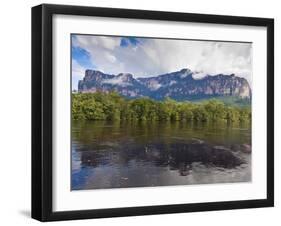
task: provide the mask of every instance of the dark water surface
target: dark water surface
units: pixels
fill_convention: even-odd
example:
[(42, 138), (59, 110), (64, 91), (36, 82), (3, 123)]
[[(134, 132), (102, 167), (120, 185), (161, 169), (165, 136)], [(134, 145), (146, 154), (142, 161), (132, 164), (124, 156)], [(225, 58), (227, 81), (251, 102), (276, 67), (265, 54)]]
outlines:
[(182, 185), (233, 182), (247, 182), (251, 180), (251, 132), (250, 125), (229, 125), (225, 123), (217, 124), (206, 124), (158, 122), (135, 123), (85, 122), (73, 121), (72, 126), (72, 186), (72, 190), (108, 188), (140, 187), (153, 186)]

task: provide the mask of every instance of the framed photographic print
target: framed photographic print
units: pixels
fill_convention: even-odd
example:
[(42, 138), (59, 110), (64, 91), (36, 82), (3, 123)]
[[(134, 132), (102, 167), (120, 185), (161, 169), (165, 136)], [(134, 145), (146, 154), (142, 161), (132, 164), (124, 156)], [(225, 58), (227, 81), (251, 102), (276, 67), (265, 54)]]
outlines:
[(274, 19), (122, 9), (53, 5), (43, 4), (32, 8), (32, 217), (41, 221), (47, 221), (186, 212), (245, 208), (266, 207), (274, 205), (274, 45)]

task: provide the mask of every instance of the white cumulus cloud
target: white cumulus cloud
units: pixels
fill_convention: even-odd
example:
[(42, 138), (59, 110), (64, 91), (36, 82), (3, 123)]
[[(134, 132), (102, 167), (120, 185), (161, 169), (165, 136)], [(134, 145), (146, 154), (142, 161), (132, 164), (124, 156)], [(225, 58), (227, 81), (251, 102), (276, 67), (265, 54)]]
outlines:
[[(233, 74), (246, 78), (251, 85), (252, 69), (252, 47), (251, 43), (222, 42), (208, 41), (179, 40), (165, 39), (160, 39), (138, 38), (138, 43), (134, 44), (130, 43), (124, 47), (120, 45), (122, 37), (101, 36), (87, 35), (76, 35), (73, 39), (73, 46), (81, 48), (88, 52), (93, 65), (97, 69), (110, 74), (127, 73), (131, 73), (136, 77), (140, 77), (153, 76), (179, 70), (183, 68), (188, 68), (201, 74), (207, 74), (212, 75), (221, 73), (224, 74)], [(76, 67), (76, 76), (79, 77), (81, 75), (79, 69), (83, 69), (83, 65), (79, 65), (82, 68)]]

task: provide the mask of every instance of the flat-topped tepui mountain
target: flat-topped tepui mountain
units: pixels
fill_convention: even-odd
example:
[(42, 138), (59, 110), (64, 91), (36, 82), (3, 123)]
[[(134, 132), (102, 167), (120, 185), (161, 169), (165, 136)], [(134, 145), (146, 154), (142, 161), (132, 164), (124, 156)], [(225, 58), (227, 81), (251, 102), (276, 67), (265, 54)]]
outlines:
[(188, 69), (182, 69), (182, 70), (152, 77), (142, 78), (134, 78), (132, 74), (126, 73), (122, 73), (115, 75), (107, 74), (94, 70), (86, 70), (83, 80), (80, 80), (78, 86), (78, 92), (95, 92), (100, 91), (105, 92), (116, 91), (121, 95), (129, 98), (148, 97), (158, 100), (161, 100), (167, 97), (177, 100), (193, 100), (205, 98), (230, 96), (251, 99), (251, 89), (246, 79), (241, 77), (235, 76), (234, 74), (226, 75), (223, 74), (198, 76), (199, 72), (193, 72)]

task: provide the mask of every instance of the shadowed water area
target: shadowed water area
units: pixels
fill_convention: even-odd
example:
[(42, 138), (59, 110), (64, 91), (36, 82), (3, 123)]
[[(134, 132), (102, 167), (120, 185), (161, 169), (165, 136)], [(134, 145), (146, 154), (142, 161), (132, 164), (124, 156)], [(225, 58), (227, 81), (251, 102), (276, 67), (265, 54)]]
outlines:
[(108, 188), (140, 187), (153, 186), (181, 185), (214, 183), (247, 182), (251, 180), (251, 134), (250, 125), (230, 125), (226, 123), (216, 123), (200, 124), (181, 122), (147, 122), (141, 123), (119, 122), (115, 123), (111, 122), (72, 121), (72, 173), (71, 183), (72, 190)]

